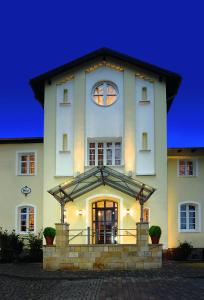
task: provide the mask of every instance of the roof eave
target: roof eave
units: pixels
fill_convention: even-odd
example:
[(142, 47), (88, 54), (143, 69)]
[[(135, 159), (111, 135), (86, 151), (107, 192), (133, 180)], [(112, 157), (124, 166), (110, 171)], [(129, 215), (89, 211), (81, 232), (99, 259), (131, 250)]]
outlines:
[(167, 111), (169, 111), (171, 105), (180, 85), (182, 78), (179, 74), (175, 73), (140, 60), (134, 58), (116, 51), (106, 48), (101, 48), (81, 57), (61, 66), (51, 70), (45, 73), (31, 79), (29, 82), (36, 98), (40, 102), (43, 107), (44, 105), (44, 86), (45, 82), (51, 79), (61, 73), (65, 72), (96, 58), (101, 57), (104, 59), (108, 56), (121, 60), (125, 62), (147, 70), (151, 72), (155, 73), (162, 77), (166, 78), (167, 88)]

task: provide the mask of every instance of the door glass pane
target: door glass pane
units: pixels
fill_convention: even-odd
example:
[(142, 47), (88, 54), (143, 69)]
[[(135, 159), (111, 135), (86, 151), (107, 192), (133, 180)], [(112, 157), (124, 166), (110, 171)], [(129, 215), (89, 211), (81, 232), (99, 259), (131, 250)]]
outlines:
[(100, 201), (96, 203), (97, 207), (99, 208), (103, 208), (104, 206), (104, 201)]
[(106, 201), (106, 207), (113, 207), (113, 202), (111, 201)]

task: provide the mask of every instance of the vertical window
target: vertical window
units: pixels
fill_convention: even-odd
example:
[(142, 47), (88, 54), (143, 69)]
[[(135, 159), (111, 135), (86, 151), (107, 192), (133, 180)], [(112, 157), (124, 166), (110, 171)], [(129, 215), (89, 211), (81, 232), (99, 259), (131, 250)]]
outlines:
[(179, 211), (180, 225), (180, 230), (183, 231), (194, 231), (198, 230), (199, 224), (198, 214), (199, 215), (198, 209), (198, 205), (197, 204), (185, 203), (179, 206), (180, 212)]
[(106, 153), (107, 151), (106, 156), (106, 160), (107, 158), (106, 163), (108, 165), (112, 165), (113, 154), (112, 143), (107, 143)]
[(98, 164), (99, 166), (104, 164), (103, 161), (104, 163), (104, 158), (103, 160), (104, 156), (104, 144), (102, 143), (98, 143)]
[(62, 149), (63, 151), (67, 151), (68, 147), (68, 138), (67, 134), (63, 134)]
[(147, 132), (143, 132), (142, 135), (142, 150), (148, 150), (148, 136)]
[(142, 87), (142, 99), (140, 100), (144, 101), (148, 101), (147, 92), (147, 87)]
[(36, 169), (36, 160), (35, 153), (20, 153), (18, 156), (18, 175), (35, 175)]
[(144, 208), (143, 211), (143, 221), (145, 222), (149, 222), (149, 208)]
[(68, 103), (68, 89), (64, 89), (63, 92), (63, 103)]
[(88, 149), (89, 157), (89, 165), (100, 165), (98, 166), (105, 165), (121, 165), (121, 142), (90, 142), (89, 145), (89, 151)]
[(22, 206), (18, 208), (18, 232), (21, 233), (27, 233), (31, 232), (31, 233), (35, 231), (35, 210), (33, 206)]
[(190, 160), (179, 160), (179, 166), (178, 164), (179, 169), (178, 172), (179, 176), (196, 176), (196, 161)]
[(89, 165), (95, 165), (95, 143), (90, 143), (89, 146)]
[(120, 142), (116, 142), (115, 145), (115, 165), (121, 165), (121, 143)]

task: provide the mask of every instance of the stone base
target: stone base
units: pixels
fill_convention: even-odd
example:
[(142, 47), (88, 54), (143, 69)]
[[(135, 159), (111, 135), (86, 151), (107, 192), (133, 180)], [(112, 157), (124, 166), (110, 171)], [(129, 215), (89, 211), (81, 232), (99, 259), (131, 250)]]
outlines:
[(162, 245), (147, 245), (143, 246), (135, 245), (124, 245), (70, 245), (66, 247), (44, 246), (43, 253), (43, 268), (46, 270), (112, 270), (128, 270), (143, 269), (160, 268), (162, 265)]

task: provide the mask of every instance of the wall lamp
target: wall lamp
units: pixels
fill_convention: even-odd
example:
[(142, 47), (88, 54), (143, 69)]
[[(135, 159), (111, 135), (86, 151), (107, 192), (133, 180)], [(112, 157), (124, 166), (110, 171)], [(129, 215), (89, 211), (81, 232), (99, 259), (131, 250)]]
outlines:
[(131, 213), (130, 209), (126, 209), (126, 215), (130, 215)]
[(82, 216), (80, 215), (84, 215), (86, 213), (82, 210), (78, 210), (77, 213), (77, 215)]

